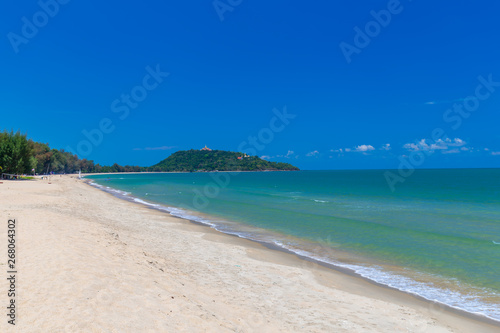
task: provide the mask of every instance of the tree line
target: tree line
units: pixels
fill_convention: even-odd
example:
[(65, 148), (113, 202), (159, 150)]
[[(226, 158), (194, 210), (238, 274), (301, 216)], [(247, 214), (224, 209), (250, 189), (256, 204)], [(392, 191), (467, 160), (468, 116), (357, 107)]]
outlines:
[(77, 155), (67, 151), (50, 148), (49, 144), (34, 141), (18, 131), (14, 133), (13, 131), (7, 132), (8, 131), (0, 132), (0, 172), (14, 174), (33, 174), (34, 172), (38, 174), (61, 173), (78, 173), (80, 169), (82, 173), (134, 172), (145, 171), (144, 168), (137, 166), (121, 166), (115, 163), (111, 166), (103, 166), (96, 164), (92, 160), (80, 159)]
[(40, 175), (53, 173), (60, 174), (82, 173), (146, 172), (156, 171), (183, 172), (218, 171), (252, 171), (275, 170), (300, 170), (296, 167), (287, 163), (266, 161), (256, 156), (250, 156), (241, 153), (217, 150), (209, 151), (192, 150), (175, 152), (171, 156), (152, 166), (146, 167), (114, 164), (110, 166), (104, 166), (96, 164), (92, 160), (80, 159), (77, 155), (62, 149), (58, 150), (50, 147), (47, 143), (36, 142), (19, 132), (0, 132), (0, 173), (16, 174), (18, 175), (35, 173)]

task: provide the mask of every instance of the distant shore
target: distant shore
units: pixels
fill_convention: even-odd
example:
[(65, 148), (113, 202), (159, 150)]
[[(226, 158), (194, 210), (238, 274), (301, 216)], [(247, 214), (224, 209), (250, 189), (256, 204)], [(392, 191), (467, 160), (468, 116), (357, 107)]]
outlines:
[[(4, 181), (1, 185), (0, 199), (9, 218), (16, 218), (19, 226), (20, 274), (22, 282), (18, 299), (19, 323), (16, 328), (25, 332), (48, 331), (152, 331), (229, 332), (233, 331), (254, 332), (388, 332), (397, 331), (424, 332), (497, 332), (499, 327), (476, 316), (466, 316), (403, 293), (369, 283), (364, 280), (298, 258), (294, 255), (269, 249), (257, 243), (226, 235), (146, 207), (119, 199), (86, 184), (75, 175), (53, 176), (49, 179), (22, 182)], [(6, 249), (7, 229), (0, 229), (0, 240)], [(0, 325), (5, 332), (8, 327), (5, 318)], [(8, 281), (4, 280), (0, 286), (6, 291)]]
[[(168, 171), (134, 172), (125, 172), (103, 173), (81, 173), (82, 177), (88, 176), (103, 175), (107, 175), (128, 174), (180, 174), (203, 173), (216, 173), (220, 172), (235, 173), (261, 172), (293, 172), (306, 171), (304, 170), (266, 170), (244, 171), (235, 170), (231, 171), (221, 171), (215, 170), (217, 171), (197, 171), (193, 172), (179, 171)], [(74, 173), (70, 175), (75, 175)]]

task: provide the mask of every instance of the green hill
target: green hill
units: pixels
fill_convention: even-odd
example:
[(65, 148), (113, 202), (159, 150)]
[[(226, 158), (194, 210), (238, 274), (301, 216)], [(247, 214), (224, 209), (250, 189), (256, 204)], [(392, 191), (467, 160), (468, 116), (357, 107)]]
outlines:
[(266, 170), (279, 171), (287, 171), (298, 170), (300, 169), (288, 163), (276, 162), (270, 162), (262, 159), (256, 156), (249, 156), (242, 153), (218, 150), (207, 151), (197, 150), (189, 150), (187, 151), (179, 151), (174, 153), (170, 156), (157, 164), (147, 168), (150, 171), (185, 172), (208, 171), (262, 171)]

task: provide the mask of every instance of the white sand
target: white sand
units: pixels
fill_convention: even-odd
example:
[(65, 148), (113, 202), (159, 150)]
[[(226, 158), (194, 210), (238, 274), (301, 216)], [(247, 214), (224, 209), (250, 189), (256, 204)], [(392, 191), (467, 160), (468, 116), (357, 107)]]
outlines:
[[(4, 181), (0, 186), (1, 218), (0, 231), (0, 305), (5, 310), (0, 318), (0, 332), (14, 331), (19, 332), (498, 332), (499, 328), (480, 321), (464, 317), (402, 293), (373, 285), (363, 280), (306, 262), (288, 254), (267, 249), (256, 243), (221, 234), (215, 231), (115, 197), (91, 187), (72, 177), (55, 176), (49, 181)], [(8, 217), (17, 219), (17, 317), (15, 328), (7, 324), (7, 221)]]

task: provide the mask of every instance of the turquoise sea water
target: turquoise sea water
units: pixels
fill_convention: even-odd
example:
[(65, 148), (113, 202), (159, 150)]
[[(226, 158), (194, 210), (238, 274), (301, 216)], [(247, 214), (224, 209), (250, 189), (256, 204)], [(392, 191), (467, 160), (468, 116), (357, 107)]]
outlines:
[(280, 246), (298, 254), (350, 269), (371, 280), (470, 312), (481, 314), (500, 321), (500, 169), (443, 169), (439, 170), (418, 170), (392, 193), (381, 170), (234, 173), (142, 174), (121, 174), (92, 176), (93, 182), (103, 189), (179, 216), (205, 223), (221, 231)]

